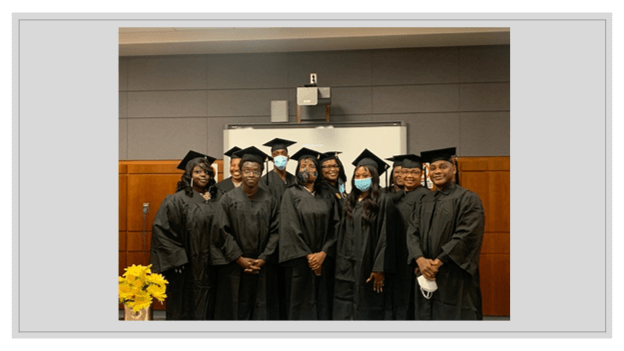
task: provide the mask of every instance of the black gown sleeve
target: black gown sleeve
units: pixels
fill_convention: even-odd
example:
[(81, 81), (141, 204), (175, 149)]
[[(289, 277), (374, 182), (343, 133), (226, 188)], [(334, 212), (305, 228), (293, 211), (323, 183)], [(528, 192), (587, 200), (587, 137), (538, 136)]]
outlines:
[(455, 229), (450, 240), (442, 246), (442, 252), (438, 257), (441, 261), (445, 262), (450, 259), (454, 261), (458, 266), (472, 275), (474, 275), (478, 267), (480, 250), (484, 233), (484, 228), (485, 216), (481, 201), (476, 193), (467, 191), (460, 201), (459, 212), (456, 218)]
[(212, 239), (211, 242), (211, 261), (213, 265), (225, 265), (235, 260), (243, 254), (243, 251), (241, 250), (232, 233), (228, 209), (232, 205), (229, 196), (223, 196), (219, 201), (219, 206), (216, 206), (216, 211), (214, 223), (212, 227), (211, 234)]
[(287, 189), (282, 198), (279, 214), (280, 221), (279, 232), (279, 263), (306, 256), (312, 252), (312, 250), (303, 238), (303, 229), (297, 212), (295, 208), (294, 201), (295, 196), (291, 190), (292, 188)]
[(165, 198), (161, 204), (153, 222), (151, 246), (150, 252), (151, 256), (150, 260), (152, 265), (152, 271), (160, 273), (181, 266), (189, 262), (184, 245), (183, 231), (185, 220), (183, 205), (181, 201), (176, 201), (174, 195), (170, 195)]
[(412, 214), (409, 219), (408, 224), (406, 236), (406, 242), (408, 251), (407, 264), (411, 264), (413, 262), (418, 258), (424, 256), (422, 248), (422, 243), (420, 231), (419, 229), (420, 213), (422, 206), (417, 206), (417, 209)]
[(336, 253), (337, 234), (339, 230), (340, 222), (340, 216), (338, 203), (333, 198), (334, 194), (328, 194), (329, 199), (325, 200), (330, 203), (331, 209), (331, 218), (329, 226), (327, 235), (327, 239), (323, 246), (322, 250), (327, 255), (331, 257), (335, 257)]
[(275, 198), (271, 197), (269, 204), (270, 208), (269, 231), (269, 237), (264, 251), (260, 254), (258, 258), (267, 261), (275, 251), (277, 247), (279, 238), (279, 206)]

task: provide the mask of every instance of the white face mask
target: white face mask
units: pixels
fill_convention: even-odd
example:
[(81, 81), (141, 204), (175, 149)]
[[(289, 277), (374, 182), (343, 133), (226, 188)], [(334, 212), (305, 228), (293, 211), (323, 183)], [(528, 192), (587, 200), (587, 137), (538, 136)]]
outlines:
[(421, 292), (426, 299), (430, 299), (435, 291), (437, 290), (437, 285), (435, 281), (431, 281), (426, 279), (423, 275), (420, 275), (417, 279), (420, 286), (420, 288)]

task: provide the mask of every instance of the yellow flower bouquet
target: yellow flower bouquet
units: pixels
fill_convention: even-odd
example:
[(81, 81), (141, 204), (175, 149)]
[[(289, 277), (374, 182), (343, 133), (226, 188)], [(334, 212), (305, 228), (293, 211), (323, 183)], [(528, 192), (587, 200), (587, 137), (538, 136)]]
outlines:
[(147, 266), (137, 265), (133, 265), (125, 269), (125, 273), (119, 277), (119, 301), (134, 312), (138, 312), (151, 306), (153, 297), (162, 303), (167, 297), (165, 293), (168, 282), (161, 274), (151, 272), (151, 265)]

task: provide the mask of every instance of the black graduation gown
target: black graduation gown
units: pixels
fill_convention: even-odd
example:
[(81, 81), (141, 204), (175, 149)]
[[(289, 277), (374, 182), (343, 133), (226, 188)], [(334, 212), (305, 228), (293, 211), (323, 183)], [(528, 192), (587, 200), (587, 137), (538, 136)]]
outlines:
[[(174, 194), (167, 196), (161, 204), (153, 222), (150, 260), (154, 272), (162, 273), (165, 278), (169, 282), (167, 286), (166, 313), (167, 320), (199, 320), (212, 319), (215, 293), (215, 277), (209, 265), (210, 257), (210, 237), (209, 232), (221, 192), (217, 190), (217, 195), (206, 203), (203, 197), (196, 190), (191, 198), (182, 190)], [(183, 267), (182, 273), (176, 273), (173, 269)]]
[(281, 199), (283, 194), (289, 186), (296, 184), (296, 180), (295, 176), (288, 172), (286, 174), (286, 182), (284, 182), (277, 173), (273, 170), (271, 170), (261, 178), (261, 183), (265, 188), (269, 190), (272, 195), (277, 199), (278, 203), (281, 203)]
[(229, 177), (225, 179), (216, 184), (216, 186), (224, 192), (227, 192), (235, 188), (234, 184), (232, 180), (232, 177)]
[[(314, 195), (300, 185), (296, 185), (287, 189), (283, 196), (280, 211), (279, 248), (279, 261), (285, 268), (286, 306), (286, 315), (288, 320), (331, 320), (331, 308), (333, 300), (334, 259), (335, 253), (336, 230), (339, 223), (339, 216), (336, 204), (331, 193), (319, 191)], [(327, 254), (322, 266), (321, 275), (317, 276), (308, 266), (306, 255), (323, 251)]]
[(414, 320), (413, 308), (414, 288), (414, 281), (415, 277), (414, 273), (415, 263), (406, 264), (408, 256), (408, 252), (406, 236), (410, 220), (414, 212), (418, 210), (420, 201), (425, 196), (432, 191), (420, 186), (410, 192), (400, 191), (395, 199), (396, 208), (400, 214), (395, 234), (396, 249), (394, 253), (396, 257), (396, 274), (388, 274), (386, 277), (386, 284), (388, 288), (388, 293), (392, 292), (392, 319), (399, 320)]
[(407, 234), (409, 255), (407, 260), (411, 264), (419, 255), (431, 259), (439, 258), (443, 263), (436, 275), (438, 290), (434, 292), (430, 300), (424, 299), (417, 281), (415, 281), (415, 319), (454, 320), (482, 320), (482, 301), (479, 276), (479, 259), (484, 230), (485, 216), (481, 201), (477, 194), (453, 183), (443, 190), (436, 190), (425, 196), (421, 202), (420, 209), (412, 218)]
[(385, 291), (379, 294), (373, 290), (373, 281), (365, 283), (372, 272), (392, 273), (395, 266), (394, 257), (386, 254), (387, 247), (393, 248), (392, 235), (387, 234), (395, 231), (396, 218), (396, 210), (391, 198), (386, 193), (380, 193), (378, 213), (373, 223), (369, 226), (365, 226), (362, 220), (362, 202), (358, 202), (353, 211), (351, 219), (347, 214), (343, 214), (338, 235), (336, 249), (336, 264), (333, 315), (333, 320), (381, 320), (386, 318)]
[[(278, 319), (278, 306), (276, 268), (271, 258), (278, 244), (278, 205), (275, 199), (261, 187), (251, 200), (244, 192), (241, 186), (228, 192), (221, 197), (216, 223), (216, 228), (212, 230), (212, 264), (220, 265), (218, 275), (215, 319), (226, 320), (263, 320)], [(259, 274), (245, 273), (235, 261), (239, 256), (262, 259), (266, 261)]]

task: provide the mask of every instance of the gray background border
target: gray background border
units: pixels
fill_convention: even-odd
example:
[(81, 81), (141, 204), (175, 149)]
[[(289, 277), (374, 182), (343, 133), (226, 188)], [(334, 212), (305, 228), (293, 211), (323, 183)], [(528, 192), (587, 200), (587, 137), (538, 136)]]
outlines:
[[(510, 26), (512, 30), (512, 90), (511, 94), (512, 98), (512, 159), (513, 175), (520, 175), (527, 159), (538, 167), (550, 165), (542, 158), (534, 159), (534, 155), (544, 154), (544, 150), (554, 150), (559, 145), (562, 138), (565, 142), (566, 155), (557, 155), (557, 159), (563, 164), (570, 164), (575, 162), (579, 154), (583, 156), (588, 156), (594, 161), (600, 161), (596, 153), (585, 154), (587, 145), (601, 144), (606, 147), (603, 164), (606, 168), (602, 174), (607, 177), (600, 183), (605, 186), (604, 203), (606, 207), (595, 206), (592, 210), (604, 213), (606, 231), (604, 252), (605, 256), (604, 278), (606, 297), (605, 295), (604, 328), (596, 331), (595, 327), (590, 330), (548, 330), (544, 331), (534, 330), (516, 330), (526, 336), (549, 336), (586, 337), (590, 336), (607, 337), (611, 335), (611, 253), (609, 249), (611, 245), (611, 147), (612, 143), (610, 130), (611, 122), (611, 76), (607, 73), (611, 72), (611, 16), (607, 14), (496, 14), (429, 14), (425, 15), (403, 14), (358, 15), (348, 14), (305, 14), (284, 14), (256, 15), (237, 14), (230, 17), (239, 19), (260, 18), (268, 18), (272, 19), (281, 18), (280, 25), (289, 26), (302, 26), (301, 21), (305, 19), (321, 18), (328, 19), (349, 19), (346, 25), (353, 26), (362, 24), (371, 19), (388, 19), (392, 21), (385, 25), (400, 25), (396, 20), (407, 19), (414, 19), (420, 21), (429, 21), (423, 25), (432, 26), (446, 26), (444, 19), (456, 20), (463, 19), (455, 22), (455, 26)], [(543, 121), (536, 121), (527, 116), (527, 120), (520, 121), (515, 117), (523, 106), (517, 103), (523, 99), (515, 92), (520, 85), (519, 73), (527, 67), (515, 61), (523, 54), (517, 51), (516, 32), (514, 28), (518, 20), (530, 18), (534, 20), (545, 21), (549, 19), (569, 21), (573, 19), (594, 20), (604, 20), (606, 25), (605, 56), (607, 60), (605, 64), (605, 86), (606, 92), (603, 92), (605, 104), (601, 113), (606, 117), (605, 123), (606, 129), (602, 135), (584, 135), (583, 145), (570, 145), (568, 140), (561, 135), (551, 135), (552, 139), (545, 143), (516, 137), (527, 131), (524, 127), (535, 127), (534, 123), (539, 122), (544, 128)], [(30, 179), (28, 173), (32, 168), (22, 163), (25, 159), (32, 160), (29, 156), (41, 154), (41, 148), (53, 144), (52, 151), (65, 151), (70, 150), (78, 145), (89, 145), (76, 153), (82, 158), (86, 158), (93, 155), (100, 160), (101, 170), (100, 174), (95, 178), (102, 184), (100, 191), (102, 195), (94, 205), (92, 213), (104, 214), (104, 217), (113, 219), (112, 224), (105, 221), (98, 226), (93, 226), (93, 220), (96, 216), (88, 216), (89, 212), (76, 211), (82, 215), (87, 214), (86, 218), (77, 218), (72, 221), (79, 228), (93, 228), (93, 230), (80, 229), (83, 234), (88, 234), (88, 240), (97, 239), (96, 234), (108, 232), (112, 227), (117, 232), (117, 181), (117, 152), (117, 116), (116, 73), (110, 77), (106, 77), (111, 69), (116, 71), (116, 50), (113, 54), (115, 60), (110, 61), (111, 54), (97, 57), (102, 66), (100, 72), (94, 72), (91, 80), (102, 84), (94, 84), (88, 87), (107, 91), (112, 85), (110, 105), (102, 107), (102, 119), (97, 119), (97, 128), (86, 125), (87, 130), (95, 129), (101, 135), (88, 138), (74, 131), (59, 132), (59, 124), (54, 124), (45, 119), (46, 114), (57, 115), (59, 106), (49, 105), (42, 106), (40, 117), (33, 121), (24, 121), (16, 117), (19, 112), (32, 108), (31, 101), (18, 100), (22, 108), (14, 108), (13, 160), (14, 187), (13, 208), (20, 210), (13, 212), (14, 220), (13, 255), (14, 303), (13, 335), (21, 337), (66, 337), (70, 336), (89, 337), (97, 337), (103, 335), (94, 331), (47, 333), (53, 330), (40, 329), (30, 332), (20, 331), (20, 317), (25, 318), (20, 313), (17, 297), (22, 298), (21, 294), (34, 287), (25, 288), (25, 279), (19, 280), (20, 274), (25, 274), (25, 269), (32, 269), (29, 257), (34, 255), (31, 249), (36, 247), (42, 250), (41, 255), (46, 257), (50, 247), (41, 233), (45, 233), (46, 223), (28, 223), (28, 227), (18, 220), (33, 210), (28, 200), (35, 200), (28, 190), (19, 188), (19, 182), (29, 183)], [(104, 15), (88, 14), (15, 14), (14, 18), (14, 52), (14, 63), (19, 62), (19, 22), (28, 19), (50, 20), (55, 19), (118, 19), (141, 19), (139, 26), (162, 26), (164, 25), (145, 21), (166, 18), (172, 19), (186, 17), (186, 14), (167, 15), (127, 14)], [(433, 331), (422, 332), (419, 336), (446, 337), (477, 337), (492, 336), (499, 337), (503, 336), (512, 337), (518, 336), (517, 332), (506, 334), (504, 330), (496, 332), (497, 327), (502, 322), (491, 322), (478, 324), (463, 322), (458, 323), (448, 322), (436, 323), (436, 328), (447, 330), (452, 330), (458, 327), (468, 332), (449, 332), (433, 333)], [(512, 320), (504, 323), (513, 324), (520, 312), (518, 308), (523, 301), (535, 303), (534, 299), (521, 296), (536, 296), (525, 286), (518, 285), (524, 281), (516, 278), (517, 268), (521, 266), (529, 271), (532, 267), (529, 263), (522, 260), (520, 248), (524, 249), (524, 238), (512, 237)], [(89, 252), (89, 260), (99, 262), (94, 269), (104, 275), (111, 275), (110, 263), (115, 267), (114, 271), (116, 276), (116, 256), (104, 251), (112, 247), (112, 252), (116, 252), (116, 236), (111, 240), (105, 240), (97, 246), (90, 242), (91, 246), (100, 248), (94, 252)], [(517, 223), (522, 220), (521, 216), (530, 214), (519, 205), (528, 205), (521, 193), (526, 189), (526, 182), (521, 177), (512, 177), (512, 232), (519, 233), (524, 231), (517, 229)], [(567, 195), (560, 189), (555, 189), (548, 193), (539, 196), (567, 204), (571, 200), (581, 202), (590, 194), (584, 193), (580, 194), (575, 193), (573, 197), (568, 193), (568, 198), (562, 197), (553, 199), (553, 195)], [(561, 116), (553, 116), (554, 121), (566, 125), (565, 129), (559, 124), (558, 129), (564, 129), (569, 133), (580, 130), (575, 129), (570, 130), (569, 125), (577, 121), (582, 116), (565, 113), (565, 119)], [(554, 261), (572, 262), (580, 253), (572, 251), (566, 255), (561, 252), (550, 252), (549, 260)], [(29, 122), (35, 123), (44, 131), (51, 130), (43, 127), (52, 127), (55, 133), (52, 137), (46, 133), (21, 135), (18, 131), (30, 128)], [(85, 29), (91, 38), (100, 38), (110, 36), (105, 24), (94, 28)], [(97, 314), (103, 312), (99, 317), (109, 314), (116, 318), (116, 303), (111, 303), (114, 314), (104, 308), (96, 307), (91, 313)], [(75, 317), (71, 311), (64, 316), (69, 320), (61, 319), (62, 315), (56, 316), (55, 328), (64, 325)], [(14, 99), (17, 99), (20, 87), (17, 80), (20, 76), (16, 65), (14, 65)], [(174, 333), (149, 333), (144, 336), (154, 337), (191, 336), (187, 333), (180, 334)], [(113, 283), (112, 289), (104, 289), (94, 298), (98, 301), (103, 301), (116, 288)], [(207, 19), (218, 16), (222, 19), (224, 15), (189, 14), (187, 18), (196, 19)], [(392, 336), (390, 337), (413, 336), (412, 332), (386, 334), (379, 332), (372, 337)], [(67, 240), (76, 238), (62, 236), (60, 243), (67, 244), (83, 245), (83, 241)], [(370, 325), (378, 330), (383, 328), (383, 323), (368, 322), (359, 324), (357, 328)], [(69, 203), (59, 202), (54, 208), (62, 208), (64, 203), (67, 207), (75, 207), (76, 198), (70, 198)], [(67, 115), (70, 119), (86, 117), (71, 114), (80, 112), (79, 103)], [(309, 337), (310, 334), (303, 333), (299, 335), (295, 333), (279, 334), (272, 333), (267, 337), (283, 336), (300, 336)], [(568, 237), (586, 240), (586, 235), (582, 232), (567, 233)], [(64, 89), (59, 89), (56, 96), (54, 91), (45, 91), (47, 96), (54, 96), (62, 102), (64, 94), (57, 94)], [(99, 47), (110, 49), (111, 42), (109, 37), (98, 43)], [(211, 327), (210, 322), (202, 323), (193, 322), (200, 328), (204, 330)], [(558, 94), (574, 87), (557, 85)], [(262, 337), (254, 333), (246, 333), (242, 335), (228, 335), (238, 337), (243, 336)], [(27, 245), (29, 252), (19, 251), (20, 244)], [(554, 129), (547, 129), (551, 132), (556, 132), (557, 123), (546, 125)], [(563, 187), (571, 185), (574, 190), (574, 182), (566, 179)], [(61, 300), (56, 303), (62, 305), (65, 311), (68, 305), (66, 301)], [(62, 195), (63, 191), (52, 189), (53, 195)], [(51, 178), (56, 181), (61, 175), (52, 174)], [(74, 184), (85, 185), (85, 181), (77, 180)], [(192, 26), (199, 25), (192, 22), (185, 22), (185, 25)], [(278, 325), (272, 323), (271, 330), (279, 329)], [(339, 329), (341, 325), (331, 324), (332, 329)], [(124, 334), (106, 333), (111, 336), (124, 336)], [(47, 77), (37, 76), (36, 78), (45, 82)], [(107, 164), (114, 165), (112, 171), (107, 169)], [(475, 17), (487, 22), (487, 25), (474, 19)], [(180, 323), (179, 327), (188, 328), (191, 326)], [(118, 326), (127, 328), (127, 325), (116, 322)], [(361, 337), (365, 335), (356, 332), (353, 336)], [(492, 329), (488, 331), (478, 331), (484, 327)], [(44, 159), (39, 166), (48, 166)], [(426, 329), (424, 324), (418, 324), (418, 328)], [(393, 325), (393, 329), (397, 331), (398, 323)], [(141, 336), (141, 333), (130, 333), (134, 336)], [(586, 52), (582, 55), (590, 56), (592, 52)], [(531, 142), (530, 148), (523, 143)], [(112, 110), (114, 119), (109, 118)], [(67, 245), (61, 251), (67, 252)], [(114, 40), (116, 48), (116, 36), (112, 36)], [(586, 296), (592, 292), (584, 291)], [(58, 263), (67, 263), (60, 259)], [(328, 333), (321, 335), (328, 336), (333, 335)], [(59, 145), (59, 138), (64, 141)], [(36, 44), (31, 42), (25, 44), (30, 45)], [(85, 26), (89, 28), (91, 21)], [(417, 26), (412, 22), (409, 26)], [(57, 245), (54, 249), (62, 249)], [(53, 209), (47, 209), (53, 214)], [(539, 315), (533, 317), (539, 320)], [(204, 336), (214, 336), (213, 333)], [(343, 336), (350, 335), (342, 332)], [(126, 22), (122, 26), (129, 26)], [(32, 95), (30, 89), (27, 94)], [(40, 234), (31, 236), (35, 232)], [(78, 233), (66, 233), (69, 235)], [(527, 253), (527, 257), (533, 256)], [(112, 184), (111, 179), (115, 180)], [(112, 205), (113, 209), (108, 208)]]

